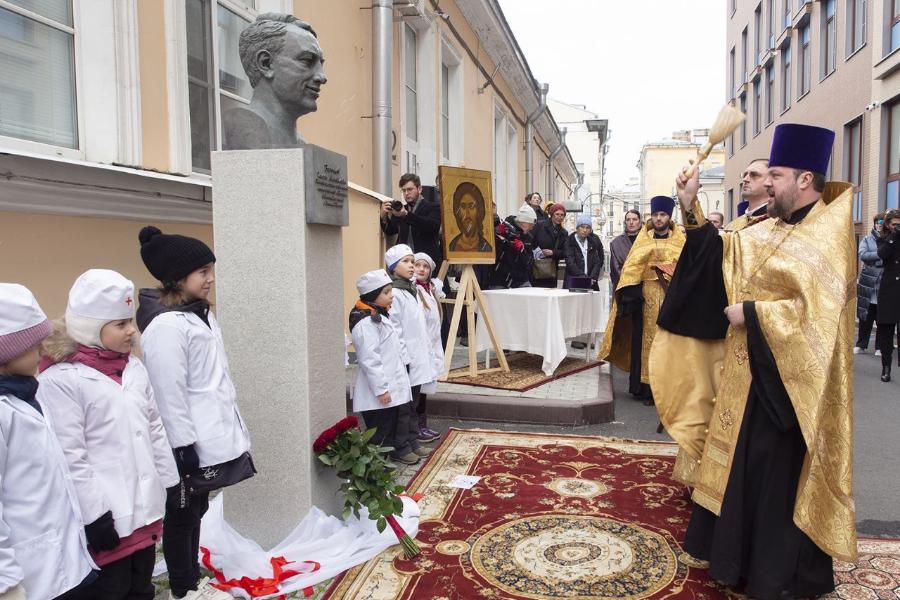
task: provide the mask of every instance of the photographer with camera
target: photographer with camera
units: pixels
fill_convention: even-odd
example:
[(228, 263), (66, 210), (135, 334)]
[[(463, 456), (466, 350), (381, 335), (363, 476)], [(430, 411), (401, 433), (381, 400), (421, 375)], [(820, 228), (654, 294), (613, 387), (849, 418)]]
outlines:
[(495, 237), (497, 257), (496, 262), (490, 275), (490, 289), (502, 289), (526, 287), (532, 287), (530, 282), (533, 260), (533, 241), (530, 233), (534, 227), (536, 216), (531, 206), (523, 205), (516, 216), (510, 216), (495, 227)]
[(411, 247), (414, 252), (423, 252), (429, 255), (438, 266), (442, 263), (442, 255), (440, 235), (441, 221), (440, 206), (439, 202), (426, 200), (422, 195), (422, 187), (420, 177), (413, 173), (406, 173), (400, 177), (399, 185), (404, 199), (381, 203), (381, 229), (385, 236), (397, 235), (396, 244), (405, 244)]

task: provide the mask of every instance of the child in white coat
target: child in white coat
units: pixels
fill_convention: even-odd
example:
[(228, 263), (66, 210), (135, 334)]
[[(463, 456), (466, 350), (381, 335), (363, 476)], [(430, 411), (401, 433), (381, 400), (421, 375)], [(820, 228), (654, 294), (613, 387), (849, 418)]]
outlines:
[(65, 457), (53, 432), (50, 419), (36, 397), (39, 386), (35, 376), (40, 358), (40, 344), (52, 331), (52, 326), (29, 290), (18, 284), (0, 283), (0, 600), (39, 600), (76, 597), (93, 578), (96, 566), (88, 552), (83, 521)]
[(207, 510), (210, 491), (234, 484), (253, 476), (255, 472), (250, 454), (250, 438), (237, 406), (235, 389), (230, 374), (221, 331), (210, 308), (208, 298), (214, 279), (215, 256), (204, 242), (187, 236), (164, 234), (155, 227), (144, 227), (140, 233), (141, 257), (151, 274), (162, 283), (159, 289), (141, 289), (137, 321), (142, 337), (144, 358), (169, 441), (173, 449), (182, 483), (168, 495), (164, 522), (163, 549), (167, 565), (172, 598), (231, 598), (224, 592), (219, 592), (200, 579), (198, 556), (201, 520)]
[(414, 254), (408, 245), (402, 244), (389, 248), (385, 255), (388, 274), (391, 275), (394, 292), (393, 304), (390, 313), (390, 319), (399, 331), (405, 345), (409, 360), (408, 366), (411, 389), (412, 401), (407, 410), (401, 409), (397, 428), (407, 428), (411, 435), (411, 444), (413, 452), (422, 457), (429, 455), (431, 451), (421, 447), (418, 437), (419, 430), (416, 412), (422, 385), (432, 383), (436, 378), (423, 307), (414, 280)]
[(138, 335), (134, 323), (134, 284), (116, 271), (95, 268), (80, 275), (69, 292), (65, 321), (45, 343), (38, 399), (53, 421), (54, 430), (67, 459), (81, 509), (87, 523), (88, 540), (94, 560), (101, 568), (99, 576), (86, 592), (98, 600), (152, 600), (156, 592), (151, 580), (155, 561), (155, 545), (162, 535), (167, 488), (178, 486), (179, 478), (145, 367), (131, 352)]
[(425, 253), (416, 253), (414, 257), (415, 261), (414, 265), (416, 277), (416, 284), (424, 311), (429, 345), (434, 372), (435, 381), (423, 385), (421, 391), (416, 409), (419, 441), (423, 443), (434, 442), (441, 434), (429, 428), (427, 420), (426, 405), (427, 394), (435, 393), (437, 383), (436, 379), (442, 376), (445, 367), (444, 362), (444, 349), (441, 336), (441, 330), (443, 311), (440, 302), (445, 295), (443, 291), (443, 284), (439, 279), (431, 278), (436, 265), (431, 257)]
[(411, 393), (406, 366), (408, 362), (405, 345), (399, 333), (389, 318), (394, 296), (390, 276), (383, 270), (375, 270), (362, 275), (356, 283), (360, 298), (349, 314), (349, 326), (357, 358), (358, 369), (353, 398), (353, 410), (361, 413), (367, 428), (376, 428), (376, 432), (370, 441), (375, 444), (392, 447), (391, 459), (406, 464), (415, 464), (421, 459), (412, 451), (409, 428), (398, 428), (400, 410), (408, 408), (411, 401)]

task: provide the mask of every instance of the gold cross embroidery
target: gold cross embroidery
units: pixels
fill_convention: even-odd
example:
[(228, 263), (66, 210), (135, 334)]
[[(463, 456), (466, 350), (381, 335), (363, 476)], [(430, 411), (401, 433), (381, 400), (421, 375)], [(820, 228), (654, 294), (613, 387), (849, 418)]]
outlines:
[(726, 409), (719, 414), (720, 425), (722, 430), (725, 431), (731, 427), (734, 423), (734, 415), (730, 409)]
[(736, 345), (734, 350), (734, 354), (737, 361), (738, 365), (743, 365), (745, 361), (749, 360), (749, 355), (743, 343)]

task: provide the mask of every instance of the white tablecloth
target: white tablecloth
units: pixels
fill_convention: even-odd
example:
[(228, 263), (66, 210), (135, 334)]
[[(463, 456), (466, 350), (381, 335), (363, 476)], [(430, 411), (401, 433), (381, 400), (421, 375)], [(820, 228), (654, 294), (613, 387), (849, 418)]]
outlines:
[[(530, 288), (517, 289), (484, 291), (483, 294), (501, 346), (506, 350), (523, 351), (544, 357), (542, 369), (549, 377), (567, 355), (567, 339), (587, 334), (591, 335), (605, 331), (609, 309), (607, 292), (576, 293), (560, 289)], [(491, 348), (489, 335), (482, 319), (478, 319), (476, 330), (477, 351), (483, 351)]]

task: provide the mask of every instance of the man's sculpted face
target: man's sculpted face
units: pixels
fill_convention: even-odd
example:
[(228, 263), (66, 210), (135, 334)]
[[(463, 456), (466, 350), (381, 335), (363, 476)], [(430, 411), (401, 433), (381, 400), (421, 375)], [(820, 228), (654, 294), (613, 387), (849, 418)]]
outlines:
[(271, 83), (273, 91), (281, 104), (294, 114), (303, 115), (317, 110), (317, 101), (322, 87), (327, 81), (324, 71), (324, 57), (323, 52), (316, 39), (311, 33), (296, 26), (289, 26), (285, 34), (284, 44), (279, 52), (273, 57), (271, 66), (273, 74)]
[(457, 210), (456, 218), (461, 232), (463, 236), (468, 238), (477, 237), (479, 234), (480, 223), (478, 223), (478, 206), (475, 198), (468, 194), (464, 194), (460, 200)]

